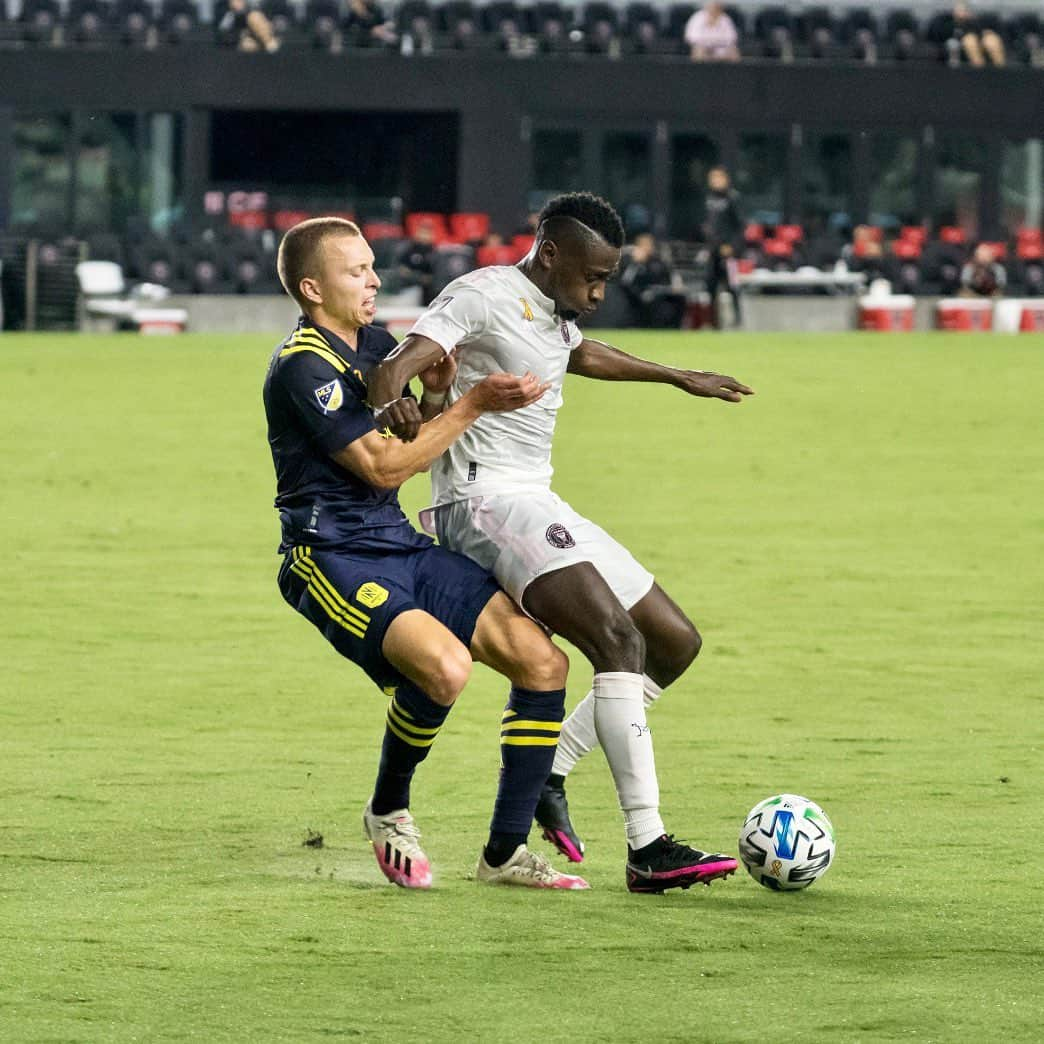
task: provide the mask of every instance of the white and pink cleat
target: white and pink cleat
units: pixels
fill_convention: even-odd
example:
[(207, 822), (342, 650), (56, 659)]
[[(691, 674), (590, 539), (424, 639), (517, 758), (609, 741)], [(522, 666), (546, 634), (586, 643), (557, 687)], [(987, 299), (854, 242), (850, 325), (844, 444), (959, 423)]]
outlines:
[(363, 813), (364, 831), (371, 842), (378, 865), (389, 881), (403, 888), (428, 889), (432, 883), (432, 872), (430, 862), (420, 846), (420, 832), (408, 810), (400, 809), (381, 816), (374, 815), (368, 802)]
[(520, 845), (506, 862), (492, 868), (481, 855), (474, 875), (476, 880), (483, 883), (548, 889), (581, 890), (589, 889), (589, 885), (582, 877), (564, 874), (555, 870), (544, 856), (530, 851), (525, 845)]

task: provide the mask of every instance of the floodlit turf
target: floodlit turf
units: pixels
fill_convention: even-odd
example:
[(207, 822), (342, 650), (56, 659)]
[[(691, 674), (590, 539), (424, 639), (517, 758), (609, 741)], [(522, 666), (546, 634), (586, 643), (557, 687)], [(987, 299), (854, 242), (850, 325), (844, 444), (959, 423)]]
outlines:
[[(643, 1041), (1038, 1041), (1041, 1037), (1041, 871), (1044, 576), (1044, 339), (943, 336), (870, 337), (638, 335), (617, 342), (672, 363), (725, 370), (756, 386), (758, 397), (738, 407), (687, 399), (671, 389), (569, 381), (558, 433), (556, 489), (634, 550), (700, 625), (706, 645), (698, 663), (651, 714), (668, 827), (697, 845), (734, 851), (739, 823), (757, 800), (786, 789), (817, 799), (835, 822), (837, 865), (807, 893), (770, 894), (744, 875), (707, 888), (652, 897), (624, 891), (622, 828), (603, 758), (595, 754), (575, 772), (569, 794), (588, 843), (590, 893), (518, 894), (469, 882), (495, 789), (503, 682), (480, 669), (420, 774), (413, 803), (439, 876), (431, 894), (407, 894), (384, 883), (361, 836), (359, 813), (372, 782), (385, 700), (281, 601), (275, 585), (277, 529), (259, 386), (274, 337), (0, 337), (4, 592), (0, 614), (0, 1039), (7, 1041)], [(574, 652), (570, 705), (586, 692), (590, 669)], [(426, 501), (423, 477), (403, 497), (412, 510)], [(303, 846), (307, 830), (323, 833), (323, 849)]]

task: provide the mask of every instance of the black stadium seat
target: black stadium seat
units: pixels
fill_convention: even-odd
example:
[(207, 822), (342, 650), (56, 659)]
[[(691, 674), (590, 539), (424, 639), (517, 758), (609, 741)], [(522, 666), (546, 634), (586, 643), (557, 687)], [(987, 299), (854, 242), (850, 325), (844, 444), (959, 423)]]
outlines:
[(190, 0), (163, 0), (159, 15), (159, 26), (162, 39), (168, 44), (179, 44), (187, 42), (201, 30), (198, 6)]
[(95, 45), (102, 43), (109, 27), (110, 5), (99, 0), (71, 0), (66, 17), (66, 30), (73, 41), (80, 44)]
[(836, 58), (839, 32), (839, 28), (829, 8), (821, 6), (807, 8), (801, 15), (799, 21), (801, 41), (812, 58), (827, 59)]
[(664, 48), (661, 20), (658, 9), (648, 2), (635, 2), (628, 5), (625, 11), (623, 32), (628, 49), (633, 53), (645, 54), (661, 52)]
[(761, 9), (756, 15), (754, 25), (754, 33), (763, 55), (785, 61), (792, 61), (794, 56), (794, 44), (797, 27), (795, 17), (783, 6), (773, 6)]
[(1004, 38), (1010, 54), (1018, 61), (1037, 66), (1044, 65), (1044, 25), (1040, 15), (1035, 12), (1023, 12), (1014, 14), (1009, 18), (1005, 28)]
[(115, 0), (112, 11), (112, 24), (120, 36), (122, 42), (130, 46), (142, 47), (151, 46), (154, 42), (153, 38), (156, 22), (156, 10), (148, 0)]
[(479, 14), (474, 4), (467, 0), (451, 0), (435, 9), (436, 27), (439, 32), (449, 37), (453, 46), (459, 49), (465, 49), (478, 45), (480, 38), (480, 25)]
[(23, 38), (30, 43), (41, 44), (53, 42), (61, 24), (61, 12), (56, 0), (25, 0), (19, 19), (23, 28)]
[(586, 49), (592, 53), (607, 53), (613, 48), (613, 41), (617, 39), (619, 27), (617, 11), (613, 6), (603, 0), (587, 3), (583, 8), (579, 26), (583, 30)]
[(891, 56), (897, 60), (909, 60), (917, 57), (920, 49), (919, 44), (919, 26), (917, 20), (909, 11), (901, 10), (893, 10), (888, 14), (885, 25), (885, 35)]
[(870, 8), (853, 8), (845, 13), (839, 27), (839, 38), (849, 56), (872, 64), (878, 60), (879, 28), (877, 20)]
[(689, 3), (672, 4), (668, 11), (665, 34), (674, 51), (681, 53), (687, 52), (688, 48), (684, 41), (684, 34), (687, 23), (698, 8), (695, 4)]
[(312, 45), (317, 49), (328, 50), (342, 41), (342, 16), (338, 0), (309, 0), (304, 15), (304, 24), (307, 28)]

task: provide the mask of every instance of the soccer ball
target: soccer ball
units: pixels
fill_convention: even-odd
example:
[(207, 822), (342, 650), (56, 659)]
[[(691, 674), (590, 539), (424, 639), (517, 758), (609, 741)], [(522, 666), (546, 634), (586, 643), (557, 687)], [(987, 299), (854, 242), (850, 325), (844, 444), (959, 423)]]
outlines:
[(833, 826), (824, 811), (814, 801), (792, 794), (781, 794), (762, 801), (750, 811), (740, 831), (739, 850), (740, 857), (752, 877), (762, 885), (773, 890), (797, 890), (806, 888), (823, 875), (833, 862), (836, 846)]

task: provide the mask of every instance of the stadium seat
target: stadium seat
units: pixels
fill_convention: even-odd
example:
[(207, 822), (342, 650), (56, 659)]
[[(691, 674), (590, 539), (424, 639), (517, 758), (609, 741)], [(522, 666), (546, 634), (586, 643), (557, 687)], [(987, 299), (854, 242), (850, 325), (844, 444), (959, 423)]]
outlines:
[(470, 0), (451, 0), (435, 9), (435, 24), (438, 32), (445, 35), (456, 49), (466, 49), (476, 46), (481, 43), (479, 12)]
[(485, 213), (465, 212), (450, 214), (449, 223), (450, 237), (460, 243), (478, 243), (485, 239), (489, 232), (490, 222), (489, 215)]
[(510, 265), (516, 263), (518, 259), (518, 252), (513, 246), (505, 244), (479, 247), (476, 252), (476, 262), (479, 267), (485, 267), (493, 265)]
[(848, 9), (839, 25), (839, 38), (850, 57), (872, 64), (878, 60), (879, 32), (877, 20), (869, 7)]
[(616, 9), (604, 0), (585, 4), (580, 17), (579, 26), (584, 35), (584, 47), (589, 53), (608, 54), (618, 48), (619, 21)]
[(623, 34), (626, 47), (631, 53), (642, 54), (656, 53), (664, 50), (660, 16), (656, 7), (646, 2), (635, 2), (628, 5), (625, 11)]
[(904, 238), (900, 237), (891, 243), (891, 249), (894, 256), (903, 260), (915, 260), (920, 258), (923, 253), (923, 242), (910, 238)]
[(423, 45), (425, 41), (429, 41), (434, 28), (434, 20), (431, 7), (425, 0), (406, 0), (400, 6), (396, 14), (396, 27), (400, 35), (409, 34)]
[(405, 231), (402, 225), (396, 223), (376, 221), (363, 223), (362, 230), (363, 235), (371, 245), (382, 240), (390, 239), (399, 240), (405, 238)]
[(516, 255), (516, 261), (526, 256), (532, 248), (535, 242), (535, 236), (528, 233), (522, 233), (512, 236), (511, 246)]
[(163, 0), (158, 21), (161, 37), (167, 44), (176, 45), (186, 43), (201, 32), (198, 7), (190, 0)]
[(572, 19), (562, 4), (548, 0), (540, 0), (529, 10), (532, 30), (539, 40), (540, 49), (546, 53), (556, 53), (571, 50), (569, 35)]
[(754, 35), (758, 43), (760, 53), (764, 56), (778, 59), (785, 62), (793, 61), (794, 55), (794, 44), (797, 33), (796, 19), (787, 8), (780, 6), (771, 6), (762, 9), (756, 14), (754, 24)]
[(1039, 260), (1044, 254), (1044, 236), (1039, 228), (1020, 228), (1016, 235), (1016, 257), (1023, 260)]
[(798, 20), (801, 42), (811, 57), (818, 59), (829, 59), (836, 58), (838, 54), (838, 44), (839, 28), (829, 8), (822, 6), (814, 6), (804, 10)]
[(697, 5), (690, 3), (677, 3), (670, 6), (668, 11), (665, 35), (674, 53), (688, 53), (688, 48), (684, 41), (685, 28), (692, 15), (698, 10)]
[(288, 0), (261, 0), (260, 9), (269, 20), (276, 35), (281, 41), (286, 42), (288, 38), (292, 38), (297, 30), (299, 24), (297, 10)]
[(302, 21), (312, 46), (318, 50), (330, 51), (339, 47), (343, 41), (342, 17), (340, 5), (337, 0), (308, 0), (304, 10)]
[(56, 0), (25, 0), (19, 18), (22, 25), (23, 38), (27, 43), (42, 44), (55, 42), (61, 25), (61, 12)]
[(1005, 26), (1003, 37), (1006, 43), (1009, 54), (1022, 63), (1038, 67), (1044, 66), (1044, 24), (1038, 12), (1020, 12), (1010, 16)]
[(917, 57), (920, 49), (919, 38), (919, 27), (916, 18), (907, 10), (893, 10), (888, 15), (886, 21), (885, 36), (892, 57), (897, 60), (909, 60)]
[(404, 220), (406, 236), (414, 239), (419, 228), (427, 224), (432, 230), (436, 245), (440, 245), (451, 238), (445, 216), (439, 213), (429, 212), (414, 212), (406, 215)]
[(885, 260), (884, 275), (892, 284), (893, 292), (903, 294), (917, 294), (921, 292), (922, 276), (922, 269), (917, 257), (905, 257), (894, 255)]
[(945, 242), (937, 242), (926, 245), (921, 261), (923, 292), (936, 293), (947, 295), (954, 293), (959, 288), (961, 271), (964, 261), (964, 252), (961, 247)]
[(71, 0), (66, 17), (66, 28), (71, 39), (77, 43), (87, 45), (97, 45), (103, 43), (109, 24), (109, 17), (112, 10), (108, 3), (102, 3), (102, 0)]
[(776, 238), (792, 244), (802, 241), (804, 237), (804, 228), (799, 224), (784, 224), (776, 227), (775, 232)]
[(1026, 296), (1044, 296), (1044, 260), (1017, 260), (1012, 267), (1012, 281), (1019, 292)]
[(940, 242), (952, 245), (962, 245), (966, 243), (967, 237), (964, 229), (959, 226), (941, 226), (938, 231), (938, 238)]
[(474, 249), (468, 245), (455, 244), (438, 247), (433, 255), (431, 293), (436, 297), (448, 283), (472, 270), (476, 267), (476, 254)]
[(922, 248), (927, 240), (927, 231), (923, 225), (913, 225), (911, 226), (901, 226), (899, 233), (899, 239), (904, 242), (913, 243)]
[(155, 47), (156, 12), (149, 0), (115, 0), (112, 9), (112, 25), (119, 34), (121, 41), (128, 46), (141, 47)]

